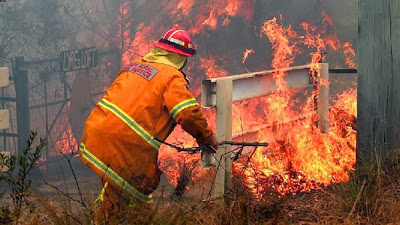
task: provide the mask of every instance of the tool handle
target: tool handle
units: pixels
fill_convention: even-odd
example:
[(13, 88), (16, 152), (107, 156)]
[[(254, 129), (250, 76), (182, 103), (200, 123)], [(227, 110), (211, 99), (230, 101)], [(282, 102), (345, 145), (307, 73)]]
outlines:
[(268, 147), (269, 145), (268, 143), (264, 143), (250, 142), (237, 142), (225, 141), (217, 144), (220, 145), (232, 145), (248, 147)]

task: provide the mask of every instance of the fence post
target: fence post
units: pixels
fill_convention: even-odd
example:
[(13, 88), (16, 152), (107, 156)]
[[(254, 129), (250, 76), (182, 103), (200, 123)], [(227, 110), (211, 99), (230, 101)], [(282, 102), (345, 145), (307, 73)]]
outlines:
[(15, 63), (14, 76), (16, 96), (17, 125), (18, 141), (17, 154), (20, 154), (27, 146), (27, 141), (29, 137), (30, 133), (30, 122), (29, 105), (28, 74), (25, 67), (24, 57), (15, 57)]
[[(218, 80), (216, 83), (216, 134), (218, 142), (228, 141), (232, 141), (232, 79), (227, 79), (225, 80)], [(216, 154), (216, 174), (214, 184), (214, 197), (218, 198), (223, 200), (224, 195), (230, 190), (231, 186), (231, 171), (232, 167), (231, 156), (231, 146), (220, 146)]]
[(329, 65), (328, 63), (320, 63), (318, 69), (318, 99), (317, 112), (319, 116), (318, 126), (322, 133), (328, 133), (329, 131), (329, 90)]

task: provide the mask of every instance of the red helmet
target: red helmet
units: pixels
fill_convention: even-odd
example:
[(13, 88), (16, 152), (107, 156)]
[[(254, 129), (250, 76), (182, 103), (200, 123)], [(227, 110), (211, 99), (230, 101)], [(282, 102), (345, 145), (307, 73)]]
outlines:
[(161, 48), (175, 53), (189, 57), (193, 57), (196, 53), (196, 47), (192, 42), (192, 40), (189, 35), (185, 30), (181, 29), (174, 28), (166, 32), (164, 36), (155, 44), (155, 47)]

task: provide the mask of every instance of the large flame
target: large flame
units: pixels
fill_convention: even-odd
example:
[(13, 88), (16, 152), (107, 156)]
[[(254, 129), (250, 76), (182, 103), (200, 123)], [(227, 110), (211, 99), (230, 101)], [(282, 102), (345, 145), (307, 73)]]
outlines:
[[(292, 30), (291, 26), (285, 27), (279, 24), (277, 18), (265, 22), (262, 30), (268, 37), (272, 44), (274, 51), (272, 65), (278, 72), (274, 75), (279, 93), (263, 98), (261, 102), (263, 108), (262, 113), (256, 116), (263, 118), (263, 124), (274, 124), (259, 132), (258, 141), (270, 142), (270, 147), (266, 149), (258, 149), (249, 161), (243, 160), (235, 164), (236, 172), (243, 173), (243, 180), (258, 198), (262, 198), (268, 189), (272, 187), (281, 194), (294, 193), (306, 190), (317, 189), (322, 185), (328, 185), (332, 183), (347, 181), (349, 177), (349, 171), (353, 169), (355, 161), (355, 149), (356, 133), (354, 128), (356, 115), (356, 90), (350, 90), (341, 94), (331, 108), (329, 116), (331, 123), (329, 134), (324, 134), (314, 126), (318, 118), (315, 114), (315, 102), (318, 86), (313, 91), (300, 111), (294, 109), (294, 92), (289, 90), (284, 79), (285, 73), (282, 69), (291, 67), (296, 55), (301, 53), (303, 46), (316, 50), (308, 54), (311, 56), (311, 69), (310, 73), (316, 80), (320, 79), (316, 73), (319, 62), (323, 61), (324, 57), (322, 53), (329, 49), (336, 51), (341, 48), (349, 48), (348, 44), (342, 46), (336, 36), (326, 35), (326, 28), (331, 24), (331, 20), (325, 15), (324, 24), (328, 24), (322, 31), (307, 23), (301, 23), (306, 35), (300, 36)], [(328, 81), (319, 81), (319, 85), (329, 85)], [(292, 121), (284, 124), (280, 121)], [(302, 119), (292, 119), (302, 117)]]

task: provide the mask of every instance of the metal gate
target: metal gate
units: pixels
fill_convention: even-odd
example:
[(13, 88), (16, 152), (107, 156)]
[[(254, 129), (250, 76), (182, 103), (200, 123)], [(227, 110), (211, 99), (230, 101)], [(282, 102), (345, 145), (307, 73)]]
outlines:
[[(120, 57), (119, 50), (115, 49), (99, 50), (98, 53), (99, 62), (97, 67), (83, 69), (77, 68), (73, 71), (60, 68), (60, 58), (37, 60), (27, 60), (23, 57), (16, 57), (11, 60), (11, 67), (12, 75), (10, 78), (13, 84), (6, 91), (2, 90), (0, 101), (3, 107), (10, 109), (10, 130), (3, 130), (0, 134), (3, 140), (0, 143), (1, 148), (9, 151), (13, 154), (17, 154), (26, 147), (30, 131), (37, 131), (39, 137), (44, 138), (47, 142), (43, 156), (47, 164), (54, 157), (62, 156), (62, 153), (74, 153), (78, 151), (78, 144), (73, 134), (71, 123), (75, 118), (71, 118), (71, 97), (81, 89), (90, 93), (91, 100), (86, 106), (82, 105), (88, 111), (101, 96), (104, 92), (105, 88), (111, 83), (120, 66)], [(86, 76), (91, 85), (75, 85), (74, 80), (79, 76)], [(74, 89), (73, 85), (80, 87)], [(78, 92), (74, 95), (79, 96)]]

